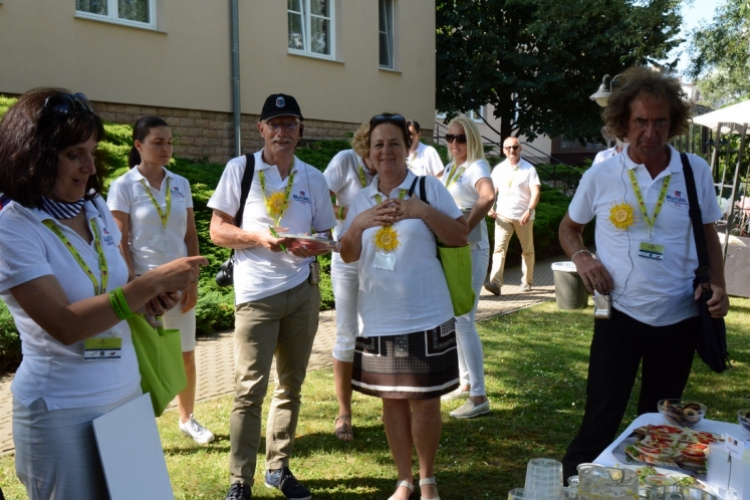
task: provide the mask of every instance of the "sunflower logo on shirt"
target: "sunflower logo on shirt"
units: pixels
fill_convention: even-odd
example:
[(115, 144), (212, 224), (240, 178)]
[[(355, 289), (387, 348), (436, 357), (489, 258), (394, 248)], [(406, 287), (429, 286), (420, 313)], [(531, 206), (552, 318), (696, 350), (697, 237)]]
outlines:
[(384, 226), (379, 229), (373, 237), (373, 241), (375, 245), (379, 250), (387, 252), (396, 250), (400, 244), (397, 231), (390, 226)]
[(633, 207), (625, 202), (613, 205), (610, 211), (609, 219), (617, 229), (625, 230), (634, 223), (635, 217)]

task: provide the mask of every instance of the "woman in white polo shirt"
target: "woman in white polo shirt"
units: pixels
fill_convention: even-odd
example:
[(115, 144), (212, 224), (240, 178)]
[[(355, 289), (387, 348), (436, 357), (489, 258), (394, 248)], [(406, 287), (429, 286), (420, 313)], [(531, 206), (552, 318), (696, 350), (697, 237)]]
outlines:
[[(144, 116), (137, 121), (133, 130), (133, 145), (128, 159), (131, 170), (113, 182), (108, 193), (107, 203), (122, 233), (123, 253), (129, 267), (135, 275), (140, 275), (152, 269), (181, 257), (200, 255), (189, 182), (183, 177), (170, 172), (164, 167), (172, 157), (172, 133), (166, 121), (156, 116)], [(166, 329), (179, 329), (181, 333), (183, 357), (188, 383), (186, 388), (177, 396), (180, 431), (192, 437), (197, 443), (206, 444), (214, 440), (213, 433), (201, 425), (193, 416), (196, 389), (195, 340), (196, 323), (195, 310), (198, 294), (197, 281), (183, 292), (178, 306), (166, 313), (162, 319)]]
[[(37, 89), (25, 93), (0, 121), (0, 190), (13, 199), (0, 213), (0, 295), (14, 318), (22, 342), (23, 358), (11, 384), (16, 471), (31, 500), (101, 500), (109, 497), (91, 421), (142, 394), (138, 365), (126, 319), (136, 310), (156, 300), (170, 306), (176, 303), (177, 296), (167, 293), (185, 289), (199, 274), (198, 266), (208, 264), (203, 257), (183, 258), (128, 282), (128, 269), (119, 249), (120, 231), (100, 195), (104, 169), (95, 159), (96, 148), (104, 133), (103, 123), (84, 96), (57, 89)], [(150, 314), (163, 313), (163, 307), (146, 308)]]
[[(355, 340), (358, 331), (357, 314), (358, 264), (345, 264), (338, 253), (333, 253), (331, 261), (331, 277), (336, 309), (337, 336), (333, 351), (334, 382), (339, 405), (339, 409), (334, 425), (334, 434), (343, 441), (353, 440), (352, 413), (352, 392), (351, 379)], [(324, 172), (332, 199), (337, 225), (334, 231), (334, 238), (338, 240), (348, 209), (356, 195), (371, 183), (375, 173), (369, 158), (369, 123), (364, 123), (356, 131), (351, 141), (353, 149), (341, 151), (331, 161)]]
[(451, 160), (447, 166), (441, 179), (466, 217), (470, 232), (468, 239), (471, 250), (472, 262), (472, 284), (476, 297), (472, 311), (456, 319), (458, 354), (461, 384), (456, 390), (442, 397), (444, 402), (462, 398), (468, 399), (462, 406), (450, 412), (451, 416), (457, 418), (470, 418), (490, 412), (490, 404), (486, 394), (484, 379), (483, 348), (476, 327), (475, 316), (482, 285), (485, 278), (489, 261), (489, 243), (485, 217), (494, 203), (495, 192), (491, 178), (490, 168), (484, 156), (480, 132), (473, 121), (464, 117), (457, 117), (449, 123), (446, 139)]
[(441, 428), (440, 396), (457, 387), (458, 381), (455, 330), (452, 303), (442, 268), (437, 256), (437, 236), (446, 246), (464, 246), (468, 232), (466, 221), (450, 195), (437, 178), (424, 177), (427, 203), (421, 202), (417, 176), (407, 169), (406, 161), (410, 139), (405, 119), (400, 115), (382, 114), (370, 119), (369, 156), (377, 173), (371, 185), (359, 192), (349, 209), (340, 241), (341, 258), (346, 262), (359, 262), (359, 291), (358, 295), (359, 335), (356, 341), (352, 382), (354, 390), (381, 398), (383, 402), (383, 422), (398, 474), (398, 480), (392, 500), (407, 499), (413, 491), (412, 446), (416, 447), (419, 458), (421, 494), (424, 500), (438, 500), (434, 471), (434, 461), (439, 444)]

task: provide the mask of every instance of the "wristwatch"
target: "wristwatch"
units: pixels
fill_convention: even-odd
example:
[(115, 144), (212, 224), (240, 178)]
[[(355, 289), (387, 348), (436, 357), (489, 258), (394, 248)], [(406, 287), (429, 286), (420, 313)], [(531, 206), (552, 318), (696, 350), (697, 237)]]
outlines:
[(528, 211), (531, 216), (533, 216), (535, 213), (535, 209), (533, 208), (529, 208)]

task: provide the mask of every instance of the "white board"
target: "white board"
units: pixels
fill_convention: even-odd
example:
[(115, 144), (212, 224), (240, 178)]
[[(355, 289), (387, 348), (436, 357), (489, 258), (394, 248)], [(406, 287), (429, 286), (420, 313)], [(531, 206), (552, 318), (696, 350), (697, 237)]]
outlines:
[(112, 500), (129, 500), (138, 499), (161, 500), (175, 500), (172, 490), (150, 398), (147, 393), (92, 421), (93, 427), (110, 495)]

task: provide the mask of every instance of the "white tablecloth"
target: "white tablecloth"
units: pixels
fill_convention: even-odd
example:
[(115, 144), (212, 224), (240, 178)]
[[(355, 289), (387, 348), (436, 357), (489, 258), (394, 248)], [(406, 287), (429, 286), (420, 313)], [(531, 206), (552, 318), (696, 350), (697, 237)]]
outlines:
[[(594, 463), (610, 467), (618, 464), (624, 465), (612, 454), (618, 444), (631, 435), (635, 429), (649, 424), (654, 425), (671, 425), (666, 422), (660, 413), (647, 413), (637, 417), (625, 431), (592, 462)], [(739, 439), (746, 438), (745, 433), (739, 424), (733, 424), (729, 423), (704, 419), (692, 429), (698, 431), (706, 431), (722, 435), (728, 433), (734, 437)]]

